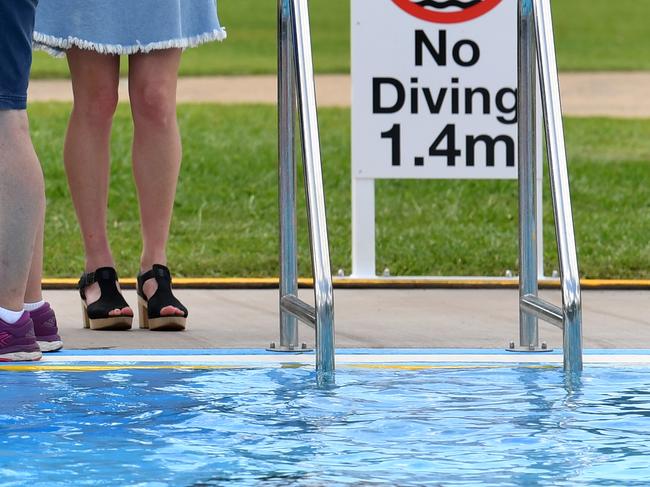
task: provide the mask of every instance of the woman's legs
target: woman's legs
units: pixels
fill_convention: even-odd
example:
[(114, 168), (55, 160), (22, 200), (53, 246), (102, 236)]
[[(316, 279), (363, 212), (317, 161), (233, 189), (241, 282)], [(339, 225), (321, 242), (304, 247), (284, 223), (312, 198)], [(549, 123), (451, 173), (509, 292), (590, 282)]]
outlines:
[[(92, 51), (73, 48), (66, 52), (71, 75), (74, 97), (74, 104), (65, 140), (64, 159), (70, 189), (83, 237), (86, 261), (85, 266), (86, 272), (91, 272), (101, 267), (115, 267), (109, 245), (106, 227), (106, 219), (110, 166), (110, 139), (113, 117), (118, 103), (119, 57), (100, 54)], [(96, 283), (86, 289), (87, 304), (94, 302), (101, 296), (99, 287)], [(133, 312), (129, 307), (121, 310), (113, 310), (110, 314), (114, 316), (122, 314), (132, 316)]]
[[(166, 250), (178, 177), (181, 163), (181, 141), (176, 115), (176, 94), (177, 76), (181, 53), (180, 49), (170, 49), (143, 54), (130, 55), (129, 60), (129, 88), (134, 127), (133, 158), (133, 170), (139, 198), (143, 241), (143, 250), (141, 258), (141, 271), (148, 271), (154, 264), (166, 265)], [(144, 292), (150, 298), (155, 291), (157, 283), (151, 279), (144, 284)], [(182, 315), (183, 311), (171, 306), (162, 309), (161, 315)]]

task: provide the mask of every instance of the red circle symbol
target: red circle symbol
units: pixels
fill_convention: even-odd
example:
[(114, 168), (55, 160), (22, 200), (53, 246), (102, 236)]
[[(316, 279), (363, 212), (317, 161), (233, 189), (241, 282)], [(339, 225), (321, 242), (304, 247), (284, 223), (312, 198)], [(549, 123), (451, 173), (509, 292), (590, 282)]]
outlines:
[[(392, 0), (398, 7), (410, 14), (420, 19), (435, 23), (459, 23), (469, 21), (485, 14), (497, 6), (503, 0), (480, 0), (476, 2), (469, 1), (465, 3), (458, 0), (444, 0), (440, 1), (430, 0)], [(449, 11), (442, 11), (450, 7), (458, 7), (463, 10)]]

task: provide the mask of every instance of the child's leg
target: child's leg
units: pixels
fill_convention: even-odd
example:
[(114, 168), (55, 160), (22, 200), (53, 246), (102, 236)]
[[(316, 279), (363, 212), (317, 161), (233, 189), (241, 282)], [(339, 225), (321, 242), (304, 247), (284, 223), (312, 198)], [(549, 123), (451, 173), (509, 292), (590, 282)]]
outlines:
[(35, 338), (42, 352), (52, 352), (60, 350), (63, 345), (58, 329), (56, 317), (54, 312), (48, 303), (43, 300), (41, 285), (43, 264), (43, 238), (44, 222), (42, 218), (37, 224), (37, 231), (32, 255), (30, 272), (28, 277), (24, 301), (25, 301), (25, 310), (28, 311), (33, 322)]
[(42, 218), (37, 225), (37, 230), (31, 262), (31, 266), (27, 282), (24, 303), (36, 303), (43, 300), (42, 291), (43, 254), (44, 219)]
[(42, 354), (35, 339), (33, 323), (28, 313), (23, 312), (23, 303), (37, 232), (43, 220), (45, 201), (43, 175), (30, 138), (26, 107), (28, 78), (31, 62), (31, 43), (35, 14), (36, 0), (17, 0), (9, 2), (0, 0), (0, 361), (39, 360)]
[(43, 178), (41, 169), (30, 139), (26, 112), (22, 110), (0, 110), (0, 307), (16, 311), (22, 310), (36, 238), (42, 225), (45, 203)]
[(36, 0), (17, 0), (9, 2), (0, 1), (0, 309), (22, 311), (28, 276), (36, 235), (43, 219), (44, 209), (44, 188), (42, 172), (30, 139), (26, 107), (28, 79), (32, 56), (31, 43), (35, 14)]

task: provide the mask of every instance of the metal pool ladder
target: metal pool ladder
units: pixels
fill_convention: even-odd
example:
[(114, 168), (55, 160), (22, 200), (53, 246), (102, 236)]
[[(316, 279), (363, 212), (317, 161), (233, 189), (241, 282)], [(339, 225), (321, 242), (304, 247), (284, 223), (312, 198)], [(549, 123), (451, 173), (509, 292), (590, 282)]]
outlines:
[[(327, 374), (335, 371), (333, 288), (330, 261), (322, 171), (308, 7), (308, 0), (278, 0), (278, 123), (279, 147), (280, 269), (280, 345), (270, 344), (273, 351), (297, 352), (306, 349), (299, 344), (298, 319), (316, 330), (316, 372)], [(295, 124), (296, 104), (298, 108), (301, 132), (303, 168), (314, 284), (314, 294), (315, 306), (311, 306), (298, 298), (296, 187)]]
[[(564, 370), (568, 372), (578, 372), (583, 368), (582, 347), (582, 316), (581, 295), (566, 155), (550, 2), (549, 0), (518, 0), (518, 122), (519, 177), (520, 277), (520, 350), (539, 351), (538, 319), (544, 320), (563, 329)], [(539, 298), (538, 291), (536, 230), (537, 200), (535, 181), (536, 167), (536, 129), (535, 120), (537, 67), (539, 67), (541, 92), (551, 187), (560, 269), (562, 296), (562, 307), (558, 307)]]

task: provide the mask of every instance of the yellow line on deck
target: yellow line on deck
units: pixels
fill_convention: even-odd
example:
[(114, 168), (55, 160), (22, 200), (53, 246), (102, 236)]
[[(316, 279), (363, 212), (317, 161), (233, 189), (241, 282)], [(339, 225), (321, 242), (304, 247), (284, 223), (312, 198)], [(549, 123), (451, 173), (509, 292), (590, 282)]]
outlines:
[[(450, 289), (448, 288), (463, 289), (518, 288), (518, 278), (427, 278), (379, 277), (375, 279), (360, 279), (345, 277), (334, 277), (333, 282), (334, 286), (338, 288), (391, 289), (432, 288)], [(254, 278), (226, 278), (193, 277), (189, 278), (174, 278), (175, 288), (196, 289), (254, 289), (277, 288), (280, 280), (276, 277)], [(650, 290), (650, 280), (640, 279), (581, 279), (581, 286), (585, 289), (605, 289)], [(72, 289), (76, 287), (78, 279), (74, 278), (45, 278), (42, 282), (45, 289)], [(560, 288), (560, 279), (544, 279), (539, 282), (540, 288)], [(120, 280), (121, 285), (126, 288), (133, 288), (136, 284), (136, 278), (125, 278)], [(300, 287), (313, 287), (313, 278), (300, 278), (298, 282)]]

